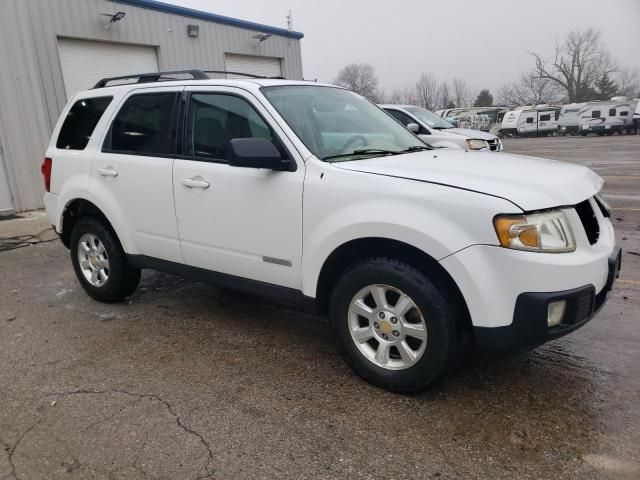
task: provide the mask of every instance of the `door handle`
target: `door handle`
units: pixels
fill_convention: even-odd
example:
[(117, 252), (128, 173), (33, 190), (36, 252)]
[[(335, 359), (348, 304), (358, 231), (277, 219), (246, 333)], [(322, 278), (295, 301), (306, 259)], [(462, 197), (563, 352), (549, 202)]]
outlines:
[(99, 167), (98, 172), (101, 176), (108, 177), (117, 177), (118, 173), (111, 165), (107, 167), (100, 168)]
[(195, 188), (206, 189), (210, 187), (210, 183), (201, 178), (203, 177), (196, 176), (192, 178), (184, 178), (181, 183), (188, 188)]

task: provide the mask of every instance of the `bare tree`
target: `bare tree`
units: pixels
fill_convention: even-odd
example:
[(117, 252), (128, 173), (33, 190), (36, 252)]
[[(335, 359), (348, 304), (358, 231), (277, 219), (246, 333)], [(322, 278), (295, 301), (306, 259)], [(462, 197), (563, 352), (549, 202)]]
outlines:
[(458, 78), (454, 78), (452, 82), (453, 92), (453, 101), (456, 107), (468, 107), (471, 105), (474, 96), (467, 84), (463, 79)]
[(507, 106), (517, 106), (553, 103), (558, 100), (563, 90), (552, 80), (545, 78), (541, 78), (537, 75), (536, 70), (522, 75), (518, 81), (505, 85), (498, 90), (497, 95), (499, 104)]
[(423, 73), (416, 84), (416, 101), (418, 105), (430, 110), (436, 110), (439, 105), (439, 89), (438, 82), (432, 74), (428, 73)]
[(640, 97), (640, 76), (637, 70), (624, 69), (620, 69), (614, 77), (618, 87), (618, 95), (625, 96), (632, 98), (636, 98)]
[(363, 63), (361, 64), (351, 64), (344, 67), (339, 73), (334, 83), (349, 89), (363, 96), (375, 101), (377, 96), (377, 91), (378, 81), (376, 76), (374, 67), (368, 64)]
[(438, 105), (441, 109), (452, 108), (456, 106), (451, 95), (451, 90), (449, 84), (445, 79), (440, 84), (438, 91), (439, 105)]
[(562, 43), (557, 44), (554, 58), (551, 63), (536, 53), (532, 53), (535, 60), (537, 78), (551, 80), (565, 91), (570, 102), (588, 101), (593, 94), (593, 84), (606, 73), (612, 73), (615, 69), (614, 63), (602, 41), (600, 31), (590, 28), (584, 31), (572, 31)]

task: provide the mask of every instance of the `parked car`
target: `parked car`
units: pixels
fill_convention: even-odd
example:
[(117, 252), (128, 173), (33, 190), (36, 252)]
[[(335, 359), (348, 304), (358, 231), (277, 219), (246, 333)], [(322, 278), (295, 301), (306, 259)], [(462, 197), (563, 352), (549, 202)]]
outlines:
[(422, 107), (407, 105), (379, 105), (400, 122), (419, 136), (427, 144), (433, 146), (475, 151), (499, 151), (503, 150), (502, 143), (498, 137), (492, 134), (476, 130), (457, 128), (439, 116)]
[[(505, 350), (544, 343), (583, 326), (603, 307), (621, 264), (620, 248), (616, 247), (609, 209), (598, 193), (604, 181), (585, 166), (505, 154), (431, 149), (385, 112), (361, 96), (342, 88), (308, 82), (267, 79), (208, 80), (203, 72), (193, 71), (194, 80), (162, 81), (164, 74), (133, 76), (131, 84), (112, 86), (108, 79), (71, 99), (57, 122), (42, 167), (47, 215), (68, 249), (78, 281), (89, 296), (101, 302), (116, 302), (134, 293), (143, 268), (150, 268), (282, 299), (312, 304), (330, 317), (331, 328), (343, 357), (356, 373), (377, 386), (398, 392), (415, 392), (433, 384), (444, 375), (466, 333), (481, 347)], [(290, 351), (288, 362), (305, 361)]]

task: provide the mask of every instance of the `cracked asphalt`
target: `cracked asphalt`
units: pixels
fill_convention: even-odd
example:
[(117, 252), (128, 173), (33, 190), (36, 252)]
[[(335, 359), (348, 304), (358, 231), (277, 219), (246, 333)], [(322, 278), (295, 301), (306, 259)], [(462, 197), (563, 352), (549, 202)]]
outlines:
[[(613, 205), (616, 233), (625, 253), (622, 274), (603, 312), (582, 330), (532, 351), (506, 357), (469, 352), (458, 369), (434, 390), (417, 396), (401, 396), (374, 388), (353, 375), (338, 355), (327, 322), (290, 306), (151, 271), (144, 272), (140, 289), (124, 303), (109, 305), (96, 303), (83, 293), (74, 276), (67, 251), (57, 240), (0, 253), (0, 479), (252, 479), (267, 478), (510, 479), (515, 478), (640, 479), (640, 136), (611, 137), (506, 139), (506, 151), (562, 159), (591, 166), (606, 179), (604, 193)], [(0, 237), (39, 233), (48, 226), (41, 213), (35, 212), (22, 219), (0, 221)], [(54, 238), (45, 230), (39, 239)]]

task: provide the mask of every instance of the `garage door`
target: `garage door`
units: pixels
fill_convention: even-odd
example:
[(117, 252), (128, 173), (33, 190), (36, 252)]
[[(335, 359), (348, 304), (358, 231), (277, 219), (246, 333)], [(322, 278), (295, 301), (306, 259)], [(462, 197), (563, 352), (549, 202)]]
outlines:
[(67, 97), (69, 98), (79, 91), (89, 89), (102, 78), (120, 76), (137, 73), (158, 72), (157, 52), (155, 47), (116, 43), (90, 41), (74, 39), (58, 38), (58, 49)]
[[(245, 73), (267, 77), (282, 77), (281, 62), (280, 58), (253, 56), (233, 54), (225, 54), (226, 71), (231, 71)], [(230, 78), (239, 78), (232, 75), (229, 75)]]

